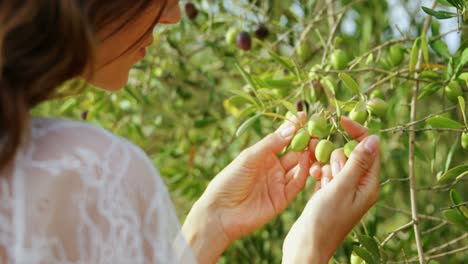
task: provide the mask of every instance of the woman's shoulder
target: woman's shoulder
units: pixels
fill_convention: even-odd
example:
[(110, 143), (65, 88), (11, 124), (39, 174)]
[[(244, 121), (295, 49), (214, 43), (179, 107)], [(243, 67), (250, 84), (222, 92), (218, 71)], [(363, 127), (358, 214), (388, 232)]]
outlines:
[(67, 170), (82, 170), (81, 178), (87, 178), (91, 175), (94, 175), (96, 170), (100, 171), (102, 175), (108, 175), (112, 180), (125, 181), (129, 181), (134, 180), (132, 185), (139, 185), (146, 182), (163, 184), (155, 167), (152, 161), (142, 149), (128, 140), (96, 125), (85, 122), (62, 119), (53, 119), (49, 118), (35, 117), (31, 123), (31, 133), (29, 143), (24, 156), (27, 164), (37, 164), (42, 167), (46, 166), (50, 168), (60, 168), (60, 171)]
[(52, 149), (56, 152), (67, 151), (81, 149), (95, 150), (101, 153), (113, 146), (117, 146), (121, 148), (126, 148), (141, 158), (148, 158), (142, 149), (125, 138), (121, 137), (102, 127), (88, 122), (57, 118), (35, 117), (31, 121), (31, 132), (29, 145), (34, 145), (36, 150), (38, 146), (44, 149)]

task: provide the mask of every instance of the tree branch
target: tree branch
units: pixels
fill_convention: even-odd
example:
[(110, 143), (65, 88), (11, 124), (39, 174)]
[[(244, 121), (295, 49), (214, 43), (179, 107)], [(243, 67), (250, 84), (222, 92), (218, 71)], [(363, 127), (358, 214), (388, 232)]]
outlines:
[[(411, 212), (414, 225), (413, 224), (414, 230), (417, 250), (418, 252), (419, 264), (425, 264), (424, 252), (422, 246), (421, 234), (419, 229), (416, 193), (415, 156), (415, 126), (414, 124), (409, 128), (412, 130), (409, 134), (409, 173)], [(419, 90), (420, 82), (417, 80), (414, 85), (412, 98), (411, 103), (411, 114), (410, 121), (413, 122), (416, 120), (417, 114), (417, 101)], [(423, 57), (423, 49), (422, 44), (419, 49), (418, 56), (418, 60), (416, 66), (416, 71), (414, 75), (415, 79), (419, 79), (420, 71), (422, 67)], [(422, 32), (423, 37), (425, 37), (431, 22), (431, 16), (427, 16), (424, 21)], [(434, 0), (432, 4), (433, 9), (436, 5), (438, 1)]]
[(410, 221), (410, 222), (396, 229), (389, 234), (384, 240), (381, 244), (382, 247), (394, 236), (399, 232), (413, 226), (414, 225), (414, 221)]

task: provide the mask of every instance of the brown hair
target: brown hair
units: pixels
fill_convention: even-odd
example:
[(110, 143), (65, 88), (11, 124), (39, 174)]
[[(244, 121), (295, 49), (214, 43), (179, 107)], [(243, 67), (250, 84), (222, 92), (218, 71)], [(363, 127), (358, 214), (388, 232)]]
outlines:
[[(154, 0), (115, 0), (111, 1), (93, 0), (2, 0), (0, 4), (0, 170), (6, 166), (14, 157), (22, 142), (28, 123), (30, 109), (40, 103), (56, 95), (58, 87), (66, 81), (82, 75), (86, 68), (91, 68), (94, 56), (94, 47), (100, 40), (96, 39), (97, 33), (110, 24), (120, 19), (125, 19), (117, 28), (113, 29), (109, 37), (117, 32), (148, 8)], [(158, 15), (155, 19), (154, 26), (162, 14), (167, 4), (167, 0), (160, 0)], [(144, 34), (129, 50), (143, 40)], [(147, 32), (152, 31), (152, 26)]]

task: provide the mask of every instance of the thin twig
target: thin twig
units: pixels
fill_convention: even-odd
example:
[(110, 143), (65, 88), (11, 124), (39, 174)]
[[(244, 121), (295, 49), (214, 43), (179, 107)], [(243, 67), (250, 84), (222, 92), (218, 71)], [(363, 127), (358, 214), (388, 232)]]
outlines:
[(438, 254), (434, 255), (431, 255), (427, 257), (427, 260), (430, 260), (446, 256), (458, 253), (463, 252), (468, 250), (468, 246), (464, 246), (464, 247), (453, 250)]
[(460, 207), (465, 206), (468, 204), (468, 201), (464, 201), (466, 202), (462, 202), (462, 203), (447, 207), (441, 208), (440, 209), (441, 211), (453, 209)]
[(380, 182), (380, 186), (382, 186), (388, 183), (396, 181), (407, 181), (410, 179), (408, 178), (390, 178), (388, 179), (387, 179), (381, 183)]
[[(402, 210), (404, 209), (395, 208), (383, 205), (375, 205), (378, 207), (397, 212), (410, 216), (411, 216), (411, 212), (410, 211)], [(444, 219), (432, 216), (419, 213), (418, 212), (418, 217), (422, 219), (430, 220), (435, 221), (442, 222), (446, 222)]]
[(428, 234), (437, 230), (443, 227), (449, 223), (447, 222), (441, 222), (440, 224), (436, 225), (436, 226), (424, 231), (423, 230), (421, 234), (424, 235)]
[(410, 222), (396, 229), (389, 234), (384, 240), (381, 244), (382, 247), (394, 236), (399, 232), (413, 226), (414, 225), (414, 221), (410, 221)]
[(399, 125), (395, 127), (388, 128), (386, 129), (380, 130), (380, 132), (385, 132), (395, 130), (396, 128), (407, 127), (418, 123), (423, 122), (428, 119), (434, 116), (442, 114), (446, 112), (448, 112), (457, 108), (457, 106), (452, 106), (454, 107), (451, 107), (433, 114), (427, 116), (423, 118), (409, 123), (404, 125)]
[(468, 237), (468, 233), (465, 233), (465, 234), (461, 236), (447, 242), (426, 252), (428, 254), (430, 254), (445, 248), (458, 242)]

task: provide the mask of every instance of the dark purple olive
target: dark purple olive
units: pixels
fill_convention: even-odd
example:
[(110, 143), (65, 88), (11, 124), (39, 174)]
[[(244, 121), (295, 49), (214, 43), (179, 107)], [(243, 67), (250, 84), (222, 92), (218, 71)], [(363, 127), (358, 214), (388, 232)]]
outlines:
[(87, 111), (83, 111), (81, 114), (82, 121), (83, 120), (87, 120), (88, 116), (88, 111), (86, 110)]
[(297, 112), (304, 111), (304, 108), (307, 113), (309, 109), (309, 103), (305, 100), (300, 100), (296, 102), (296, 110), (299, 111)]
[(259, 25), (255, 31), (255, 35), (257, 39), (263, 40), (267, 38), (269, 34), (269, 30), (264, 26), (263, 25)]
[(192, 3), (188, 2), (185, 6), (185, 9), (187, 16), (190, 20), (194, 20), (197, 16), (199, 12), (196, 6)]
[(240, 49), (245, 50), (247, 51), (251, 49), (252, 43), (251, 37), (250, 37), (249, 33), (243, 31), (239, 33), (238, 34), (236, 40), (237, 45)]

